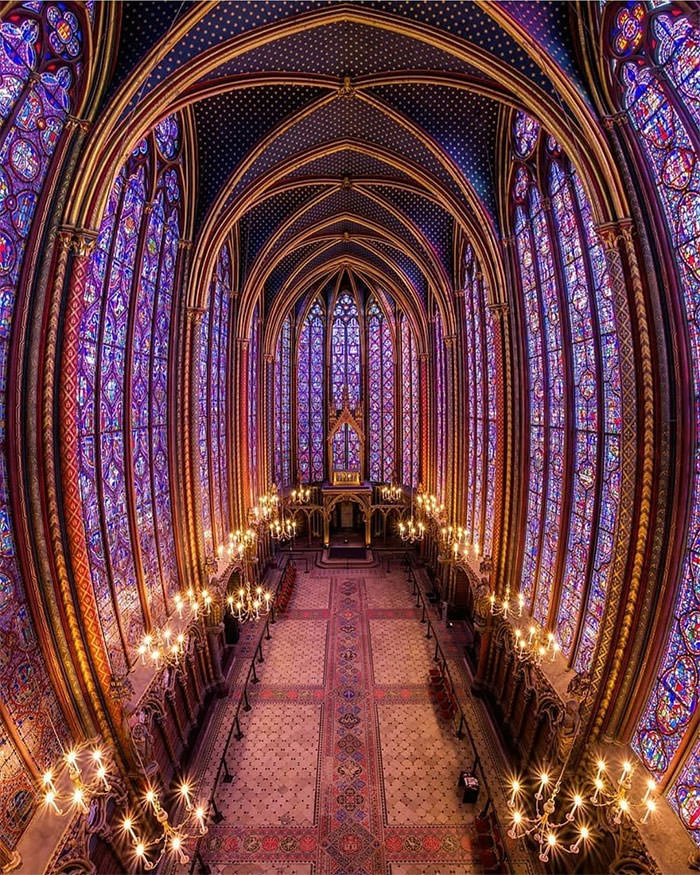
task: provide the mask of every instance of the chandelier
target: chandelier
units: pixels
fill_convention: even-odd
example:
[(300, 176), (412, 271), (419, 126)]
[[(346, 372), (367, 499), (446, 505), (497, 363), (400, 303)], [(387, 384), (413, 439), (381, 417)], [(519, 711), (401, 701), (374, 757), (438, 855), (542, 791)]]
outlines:
[(293, 539), (296, 535), (297, 523), (289, 517), (281, 517), (270, 524), (270, 534), (273, 539), (282, 542)]
[[(184, 816), (176, 826), (170, 822), (170, 817), (161, 804), (160, 795), (154, 787), (149, 786), (143, 796), (143, 807), (145, 815), (154, 817), (160, 827), (160, 835), (148, 844), (138, 833), (138, 815), (130, 811), (121, 821), (122, 832), (131, 844), (135, 863), (149, 871), (157, 868), (164, 856), (171, 854), (173, 861), (185, 866), (190, 859), (186, 849), (186, 843), (207, 833), (206, 819), (207, 815), (203, 805), (194, 802), (191, 786), (184, 781), (177, 790), (177, 802), (185, 805)], [(154, 847), (157, 849), (154, 856), (149, 853)]]
[(68, 806), (84, 814), (88, 812), (90, 803), (93, 798), (106, 795), (111, 789), (110, 774), (113, 770), (113, 763), (111, 753), (102, 751), (93, 740), (84, 742), (68, 751), (64, 756), (64, 762), (67, 767), (71, 789), (61, 792), (57, 787), (54, 780), (54, 769), (49, 769), (42, 775), (41, 782), (44, 805), (55, 814), (63, 815)]
[(299, 506), (304, 505), (309, 503), (311, 498), (311, 488), (300, 484), (298, 488), (293, 490), (290, 494), (290, 503)]
[(151, 664), (158, 670), (162, 665), (173, 666), (178, 664), (186, 649), (186, 636), (181, 632), (176, 634), (168, 625), (167, 626), (161, 629), (154, 629), (144, 635), (137, 649), (142, 665)]
[(383, 502), (391, 504), (399, 502), (404, 497), (403, 488), (399, 485), (393, 483), (391, 484), (387, 484), (381, 487), (380, 494)]
[(503, 598), (499, 600), (493, 592), (489, 595), (490, 614), (498, 616), (502, 616), (507, 619), (509, 615), (514, 615), (521, 618), (525, 604), (525, 599), (522, 593), (518, 592), (516, 599), (512, 601), (510, 593), (510, 586), (508, 586), (505, 591)]
[(248, 620), (256, 621), (269, 612), (272, 602), (272, 597), (271, 593), (258, 586), (253, 589), (250, 582), (246, 579), (235, 595), (230, 593), (227, 597), (227, 604), (231, 613), (240, 623), (244, 623)]
[(268, 522), (271, 518), (277, 514), (279, 502), (279, 496), (275, 487), (273, 485), (267, 493), (259, 496), (257, 505), (252, 510), (252, 524), (255, 526), (261, 526)]
[[(556, 818), (557, 798), (560, 793), (565, 763), (555, 783), (546, 769), (537, 775), (534, 793), (524, 791), (522, 780), (515, 778), (511, 783), (508, 807), (511, 813), (512, 825), (508, 833), (511, 838), (516, 839), (532, 836), (539, 845), (539, 860), (546, 864), (552, 854), (578, 854), (583, 846), (596, 838), (587, 822), (586, 813), (589, 804), (599, 808), (608, 808), (613, 814), (613, 823), (619, 826), (624, 816), (644, 824), (657, 807), (654, 795), (657, 785), (650, 779), (648, 783), (646, 793), (639, 803), (633, 803), (630, 799), (631, 779), (634, 766), (628, 761), (624, 762), (617, 782), (606, 781), (607, 765), (603, 759), (597, 761), (595, 778), (591, 772), (590, 782), (594, 788), (593, 794), (588, 796), (582, 791), (571, 792), (567, 810)], [(635, 809), (642, 809), (644, 813), (640, 820), (635, 817)]]
[(423, 522), (414, 520), (413, 515), (406, 520), (399, 522), (398, 527), (399, 536), (404, 543), (412, 544), (423, 539), (425, 532), (425, 526)]
[(424, 493), (419, 491), (416, 500), (419, 510), (429, 519), (436, 522), (440, 522), (443, 517), (445, 508), (434, 494)]
[(553, 632), (546, 632), (533, 622), (529, 627), (526, 634), (519, 628), (513, 629), (514, 641), (514, 650), (516, 657), (522, 661), (530, 661), (537, 665), (541, 665), (547, 655), (550, 655), (550, 661), (554, 662), (560, 650), (560, 646)]

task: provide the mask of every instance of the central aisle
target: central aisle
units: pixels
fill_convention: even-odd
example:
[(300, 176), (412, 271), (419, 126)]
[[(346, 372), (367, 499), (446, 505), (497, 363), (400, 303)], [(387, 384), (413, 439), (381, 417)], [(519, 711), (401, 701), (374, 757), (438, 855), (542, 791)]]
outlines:
[[(272, 628), (272, 640), (264, 643), (265, 662), (258, 666), (259, 685), (250, 686), (252, 710), (241, 714), (244, 739), (232, 739), (227, 759), (234, 781), (218, 785), (215, 801), (226, 819), (201, 839), (200, 852), (213, 873), (332, 873), (349, 872), (458, 875), (479, 870), (473, 858), (473, 815), (461, 802), (455, 787), (460, 770), (468, 767), (466, 747), (456, 739), (452, 727), (439, 718), (427, 686), (434, 642), (428, 642), (403, 572), (366, 568), (352, 572), (321, 569), (300, 575), (287, 613)], [(238, 687), (214, 720), (209, 743), (200, 754), (201, 787), (208, 792), (219, 764), (238, 696)]]

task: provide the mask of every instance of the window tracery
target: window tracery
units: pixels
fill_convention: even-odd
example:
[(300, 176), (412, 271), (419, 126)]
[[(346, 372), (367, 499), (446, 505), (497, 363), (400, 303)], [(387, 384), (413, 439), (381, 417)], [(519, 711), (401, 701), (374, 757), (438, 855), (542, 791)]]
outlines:
[(376, 482), (391, 482), (394, 472), (394, 363), (392, 329), (376, 299), (371, 299), (367, 307), (368, 399), (369, 479)]

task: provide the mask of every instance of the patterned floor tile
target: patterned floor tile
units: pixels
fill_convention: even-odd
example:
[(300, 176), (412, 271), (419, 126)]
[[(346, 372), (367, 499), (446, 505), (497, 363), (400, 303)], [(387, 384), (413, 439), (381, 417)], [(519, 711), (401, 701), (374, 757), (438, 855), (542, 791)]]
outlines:
[(425, 636), (424, 627), (415, 619), (373, 619), (369, 621), (371, 642), (371, 649), (374, 672), (374, 681), (377, 686), (407, 684), (426, 685), (429, 669), (433, 665), (431, 651)]
[(244, 717), (242, 724), (244, 738), (240, 741), (233, 741), (229, 752), (228, 763), (233, 776), (233, 783), (219, 785), (217, 801), (228, 822), (249, 826), (283, 825), (288, 826), (312, 826), (314, 816), (321, 706), (313, 705), (266, 703), (260, 701)]
[(259, 668), (259, 674), (263, 683), (273, 683), (278, 686), (319, 686), (323, 685), (326, 650), (327, 621), (323, 620), (296, 619), (291, 616), (275, 624), (273, 642), (269, 642), (264, 648), (265, 661)]
[(330, 597), (331, 583), (331, 578), (302, 573), (298, 575), (294, 593), (290, 601), (290, 610), (319, 610), (328, 609)]
[(408, 596), (407, 587), (403, 575), (399, 573), (386, 574), (379, 573), (372, 576), (368, 576), (366, 594), (367, 606), (370, 610), (392, 608), (402, 609), (412, 605)]
[(388, 824), (417, 826), (466, 822), (468, 817), (456, 791), (459, 772), (467, 767), (452, 736), (438, 720), (432, 702), (421, 703), (377, 704), (378, 720)]

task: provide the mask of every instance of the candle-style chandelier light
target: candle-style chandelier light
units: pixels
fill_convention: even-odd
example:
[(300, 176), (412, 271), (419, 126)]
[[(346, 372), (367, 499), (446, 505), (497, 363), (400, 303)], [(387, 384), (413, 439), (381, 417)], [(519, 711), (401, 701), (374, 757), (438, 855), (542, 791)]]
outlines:
[[(589, 782), (593, 789), (592, 795), (580, 789), (570, 792), (566, 809), (557, 816), (558, 799), (566, 766), (562, 766), (559, 776), (555, 781), (546, 767), (537, 775), (528, 791), (519, 777), (511, 780), (508, 804), (512, 822), (508, 834), (513, 839), (532, 837), (539, 845), (539, 860), (546, 864), (552, 855), (577, 854), (589, 843), (595, 840), (595, 831), (591, 828), (588, 805), (611, 810), (613, 824), (619, 825), (625, 817), (643, 824), (656, 809), (656, 784), (650, 779), (644, 797), (636, 803), (630, 799), (633, 765), (627, 760), (622, 765), (620, 775), (615, 783), (607, 778), (607, 763), (600, 758), (596, 764), (595, 777), (591, 771)], [(642, 816), (636, 817), (641, 810)]]
[(392, 483), (384, 485), (380, 488), (380, 495), (383, 503), (389, 504), (393, 504), (397, 503), (403, 499), (404, 495), (403, 487), (397, 484)]
[(60, 815), (71, 809), (87, 814), (92, 799), (105, 795), (111, 791), (111, 780), (114, 774), (114, 765), (110, 750), (104, 750), (94, 739), (76, 746), (65, 753), (63, 757), (63, 763), (67, 768), (68, 782), (62, 782), (60, 790), (56, 783), (59, 767), (51, 768), (44, 772), (41, 778), (41, 784), (43, 804), (55, 814)]
[(289, 496), (289, 503), (296, 506), (303, 506), (309, 504), (311, 499), (311, 488), (302, 484), (300, 484), (297, 488), (292, 490)]
[(227, 606), (232, 615), (236, 617), (241, 624), (249, 620), (257, 621), (269, 612), (272, 604), (272, 594), (259, 585), (254, 587), (247, 578), (248, 573), (244, 572), (245, 577), (239, 589), (234, 593), (230, 593), (227, 597)]

